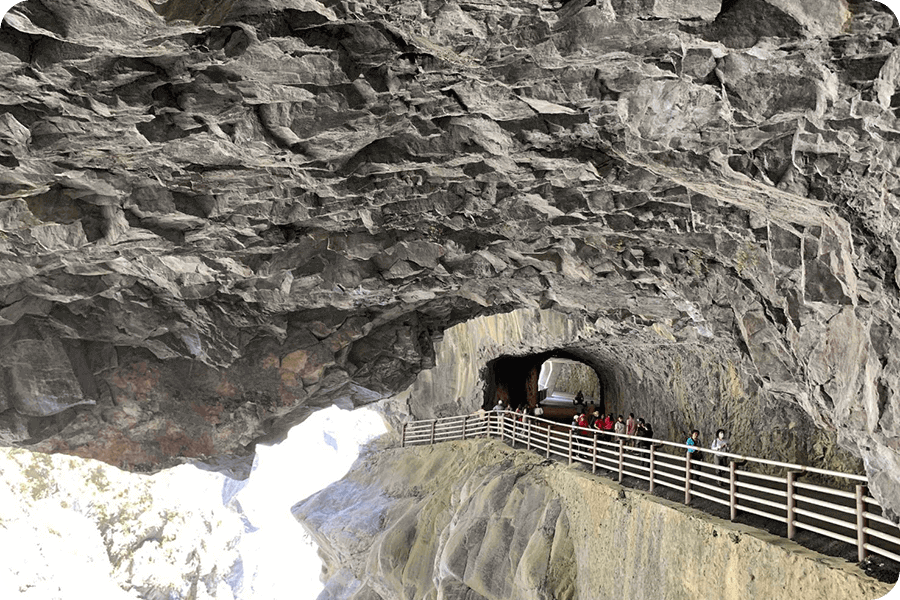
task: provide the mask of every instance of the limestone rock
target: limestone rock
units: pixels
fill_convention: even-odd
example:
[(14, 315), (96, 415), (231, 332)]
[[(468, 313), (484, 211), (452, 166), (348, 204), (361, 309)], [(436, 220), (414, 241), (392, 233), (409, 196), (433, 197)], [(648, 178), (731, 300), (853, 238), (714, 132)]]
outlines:
[[(596, 323), (577, 348), (620, 395), (621, 407), (653, 403), (677, 415), (668, 426), (675, 432), (693, 418), (712, 428), (712, 408), (690, 409), (693, 382), (731, 428), (742, 421), (728, 418), (782, 406), (777, 423), (798, 423), (790, 411), (802, 410), (819, 431), (807, 445), (827, 448), (831, 439), (864, 460), (878, 499), (899, 513), (897, 431), (900, 185), (897, 175), (897, 20), (881, 3), (801, 0), (548, 2), (525, 0), (482, 3), (288, 1), (127, 3), (47, 1), (15, 4), (0, 27), (0, 331), (3, 344), (0, 439), (42, 450), (94, 457), (134, 469), (155, 469), (184, 457), (247, 453), (256, 440), (276, 436), (322, 405), (361, 405), (402, 392), (435, 363), (435, 341), (452, 326), (484, 315), (552, 309), (578, 322)], [(471, 408), (476, 399), (446, 390), (437, 406), (413, 408), (413, 414)], [(497, 352), (551, 352), (556, 342), (536, 340)], [(470, 375), (479, 386), (484, 365), (477, 360)], [(28, 368), (33, 358), (49, 368)]]
[(190, 472), (197, 469), (187, 465), (153, 476), (125, 472), (100, 462), (61, 455), (50, 456), (21, 449), (0, 449), (0, 505), (4, 509), (0, 521), (1, 556), (0, 591), (4, 597), (41, 598), (147, 598), (151, 597), (225, 599), (235, 598), (241, 583), (240, 555), (236, 546), (244, 531), (244, 523), (230, 499), (242, 486), (227, 476), (204, 472), (202, 477)]
[(356, 598), (375, 600), (401, 597), (494, 600), (520, 598), (569, 600), (614, 597), (628, 599), (658, 598), (689, 599), (701, 593), (718, 598), (745, 598), (748, 593), (770, 598), (878, 598), (892, 587), (865, 576), (858, 566), (818, 554), (764, 532), (711, 517), (698, 518), (696, 511), (635, 490), (624, 490), (607, 481), (526, 452), (513, 451), (497, 441), (477, 440), (387, 451), (363, 457), (345, 478), (294, 506), (293, 513), (320, 544), (326, 587), (321, 597), (336, 600)]

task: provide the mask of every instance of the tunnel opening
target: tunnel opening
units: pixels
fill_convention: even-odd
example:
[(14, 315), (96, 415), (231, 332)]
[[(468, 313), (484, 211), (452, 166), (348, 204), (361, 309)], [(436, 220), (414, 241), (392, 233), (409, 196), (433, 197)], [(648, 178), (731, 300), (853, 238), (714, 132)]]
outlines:
[(584, 399), (584, 406), (591, 406), (598, 411), (605, 412), (612, 382), (609, 377), (604, 377), (604, 370), (597, 368), (578, 355), (563, 350), (555, 350), (526, 356), (501, 356), (487, 363), (483, 375), (485, 386), (482, 406), (486, 411), (501, 403), (505, 408), (516, 410), (524, 407), (532, 411), (540, 404), (546, 418), (568, 422), (579, 408), (574, 401), (580, 392)]

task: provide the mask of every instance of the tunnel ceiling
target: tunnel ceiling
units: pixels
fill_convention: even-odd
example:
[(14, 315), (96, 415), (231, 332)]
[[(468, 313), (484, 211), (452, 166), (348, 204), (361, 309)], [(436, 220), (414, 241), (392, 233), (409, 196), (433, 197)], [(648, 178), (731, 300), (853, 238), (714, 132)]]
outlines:
[(885, 493), (896, 491), (900, 373), (897, 258), (900, 221), (900, 34), (895, 17), (880, 3), (834, 0), (631, 0), (528, 2), (247, 0), (243, 2), (45, 2), (16, 4), (0, 29), (0, 341), (0, 435), (5, 443), (97, 457), (129, 468), (152, 468), (178, 457), (229, 453), (335, 399), (358, 406), (405, 388), (434, 361), (432, 342), (444, 329), (478, 315), (547, 307), (595, 323), (598, 347), (638, 352), (643, 344), (698, 347), (740, 355), (764, 392), (794, 403), (864, 457)]

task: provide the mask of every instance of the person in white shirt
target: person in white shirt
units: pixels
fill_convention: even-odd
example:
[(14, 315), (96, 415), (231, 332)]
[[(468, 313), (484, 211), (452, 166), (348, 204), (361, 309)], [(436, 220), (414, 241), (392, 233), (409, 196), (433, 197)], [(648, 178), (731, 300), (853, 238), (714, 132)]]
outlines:
[[(715, 438), (710, 446), (711, 450), (722, 452), (730, 452), (729, 442), (725, 436), (725, 431), (722, 429), (717, 430)], [(728, 458), (720, 455), (714, 455), (714, 463), (720, 466), (724, 466), (728, 463)]]

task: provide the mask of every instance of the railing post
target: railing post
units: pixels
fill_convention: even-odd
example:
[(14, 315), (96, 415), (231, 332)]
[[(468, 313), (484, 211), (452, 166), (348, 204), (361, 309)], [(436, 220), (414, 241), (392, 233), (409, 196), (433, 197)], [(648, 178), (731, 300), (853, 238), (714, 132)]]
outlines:
[(462, 439), (465, 440), (467, 435), (467, 429), (468, 415), (465, 415), (464, 418), (463, 422), (462, 435)]
[(406, 436), (407, 424), (405, 421), (402, 425), (401, 434), (401, 448), (405, 447)]
[(593, 434), (592, 460), (592, 473), (596, 473), (597, 463), (597, 453), (598, 447), (597, 449), (598, 435), (596, 431)]
[(794, 496), (794, 492), (795, 488), (794, 484), (797, 473), (796, 471), (788, 471), (786, 476), (787, 510), (786, 518), (787, 524), (787, 538), (792, 541), (796, 535), (795, 516), (796, 500)]
[(432, 419), (431, 430), (431, 434), (430, 443), (432, 446), (435, 442), (435, 435), (437, 419), (433, 420)]
[(685, 486), (684, 503), (689, 504), (691, 500), (691, 455), (688, 450), (685, 455)]
[(551, 440), (551, 425), (549, 422), (547, 425), (546, 452), (546, 458), (550, 458)]
[(572, 466), (573, 460), (573, 435), (574, 433), (572, 428), (570, 426), (569, 430), (568, 441), (568, 464)]
[(624, 477), (624, 442), (620, 437), (619, 442), (619, 453), (618, 476), (618, 481), (621, 483)]
[(867, 558), (867, 551), (865, 547), (867, 537), (865, 531), (867, 525), (865, 515), (865, 497), (867, 489), (865, 485), (856, 485), (856, 505), (857, 527), (857, 535), (858, 561), (861, 562)]
[(650, 480), (649, 485), (649, 489), (650, 493), (653, 493), (655, 486), (655, 448), (654, 444), (650, 443), (650, 459), (649, 470), (650, 468), (649, 476)]
[(499, 419), (499, 429), (500, 437), (501, 441), (505, 441), (506, 413), (501, 411), (498, 415)]
[(512, 447), (515, 448), (516, 444), (519, 440), (520, 432), (520, 423), (518, 415), (514, 412), (510, 422), (511, 426), (511, 433)]
[(729, 467), (729, 475), (730, 489), (729, 494), (730, 516), (730, 521), (735, 521), (737, 516), (737, 499), (736, 495), (737, 491), (737, 484), (736, 463), (732, 460)]
[(531, 444), (532, 430), (531, 421), (528, 415), (525, 415), (523, 418), (526, 425), (526, 449), (529, 450), (531, 449)]

